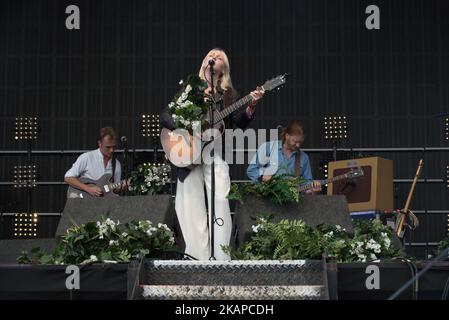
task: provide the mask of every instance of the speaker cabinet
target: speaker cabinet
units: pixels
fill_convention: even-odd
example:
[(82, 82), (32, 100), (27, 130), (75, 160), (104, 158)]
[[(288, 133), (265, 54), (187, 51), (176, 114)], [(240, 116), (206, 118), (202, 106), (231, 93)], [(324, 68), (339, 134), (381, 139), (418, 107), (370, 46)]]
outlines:
[(349, 212), (393, 210), (393, 161), (378, 157), (370, 157), (368, 158), (355, 159), (338, 161), (329, 163), (328, 168), (329, 178), (344, 174), (355, 167), (359, 167), (363, 170), (364, 174), (356, 179), (338, 181), (328, 185), (327, 195), (345, 195), (347, 199)]

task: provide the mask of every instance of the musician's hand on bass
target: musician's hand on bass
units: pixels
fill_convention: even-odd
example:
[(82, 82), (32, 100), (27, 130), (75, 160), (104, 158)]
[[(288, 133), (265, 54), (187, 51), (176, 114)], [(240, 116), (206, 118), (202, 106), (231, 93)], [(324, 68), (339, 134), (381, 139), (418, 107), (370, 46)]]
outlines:
[(320, 181), (314, 180), (312, 183), (312, 191), (313, 193), (317, 193), (321, 191), (322, 190)]
[(102, 189), (97, 186), (86, 186), (86, 187), (85, 191), (89, 193), (91, 196), (95, 197), (99, 197), (103, 195)]
[(119, 194), (123, 192), (127, 189), (130, 184), (130, 179), (126, 179), (128, 180), (123, 180), (120, 185), (121, 186), (119, 186), (112, 191), (116, 194)]
[(262, 178), (262, 182), (266, 182), (270, 180), (272, 177), (272, 175), (263, 175)]

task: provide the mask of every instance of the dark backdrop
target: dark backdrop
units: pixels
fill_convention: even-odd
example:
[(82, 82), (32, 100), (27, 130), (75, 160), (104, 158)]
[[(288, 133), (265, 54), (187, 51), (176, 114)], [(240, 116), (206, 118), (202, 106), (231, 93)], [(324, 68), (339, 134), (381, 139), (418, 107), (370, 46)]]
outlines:
[[(0, 146), (2, 151), (25, 150), (27, 145), (13, 140), (15, 116), (39, 115), (42, 130), (34, 149), (39, 150), (87, 150), (95, 148), (99, 127), (113, 125), (121, 135), (127, 136), (131, 147), (142, 149), (152, 148), (151, 141), (139, 135), (139, 118), (142, 113), (156, 113), (168, 103), (178, 87), (178, 81), (189, 73), (196, 73), (202, 59), (209, 49), (217, 46), (226, 49), (230, 58), (233, 82), (241, 93), (246, 93), (272, 76), (286, 72), (291, 74), (284, 89), (266, 97), (258, 107), (256, 120), (251, 125), (256, 128), (274, 128), (279, 124), (286, 125), (292, 119), (300, 119), (306, 124), (307, 138), (304, 148), (311, 149), (332, 147), (323, 137), (322, 117), (343, 114), (349, 117), (350, 140), (341, 146), (359, 148), (402, 148), (447, 147), (443, 140), (441, 120), (432, 116), (449, 110), (449, 26), (447, 1), (398, 0), (390, 1), (333, 0), (249, 1), (187, 1), (161, 0), (119, 1), (7, 0), (0, 3)], [(446, 167), (449, 163), (448, 150), (383, 151), (367, 150), (344, 156), (378, 155), (394, 160), (396, 180), (413, 178), (419, 158), (425, 158), (424, 179), (436, 179), (418, 184), (413, 205), (414, 209), (441, 212), (420, 214), (422, 226), (411, 238), (412, 242), (436, 242), (447, 234), (448, 189), (446, 185)], [(61, 182), (65, 172), (79, 154), (36, 155), (33, 160), (38, 166), (40, 182)], [(61, 212), (65, 201), (65, 185), (38, 186), (33, 193), (33, 209), (39, 212)], [(8, 211), (24, 211), (24, 194), (3, 183), (0, 187), (0, 204)], [(24, 163), (25, 156), (2, 153), (0, 159), (0, 181), (12, 182), (14, 164)], [(79, 5), (81, 13), (81, 30), (66, 30), (65, 25), (65, 7), (71, 4)], [(365, 7), (374, 3), (380, 7), (381, 30), (365, 29)], [(410, 184), (398, 181), (395, 185), (395, 207), (404, 206)], [(323, 177), (318, 167), (330, 154), (310, 150), (314, 176)], [(243, 166), (233, 166), (232, 179), (246, 179)]]

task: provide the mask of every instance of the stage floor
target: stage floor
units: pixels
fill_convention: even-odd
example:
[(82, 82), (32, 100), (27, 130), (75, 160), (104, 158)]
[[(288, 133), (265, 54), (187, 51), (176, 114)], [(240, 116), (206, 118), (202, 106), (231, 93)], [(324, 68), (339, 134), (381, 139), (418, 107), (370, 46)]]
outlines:
[[(1, 264), (0, 269), (0, 300), (7, 300), (54, 300), (95, 300), (99, 299), (116, 300), (126, 300), (132, 287), (131, 264), (100, 264), (79, 266), (80, 270), (80, 290), (67, 290), (66, 285), (66, 280), (68, 276), (65, 265), (27, 265)], [(382, 262), (380, 263), (359, 263), (327, 264), (327, 272), (330, 292), (336, 292), (336, 297), (331, 294), (330, 299), (347, 300), (385, 300), (410, 278), (412, 274), (409, 265), (403, 262)], [(413, 299), (426, 300), (431, 299), (440, 300), (449, 277), (449, 261), (438, 263), (420, 278), (418, 289), (414, 294), (412, 286), (399, 299)], [(369, 275), (366, 271), (369, 265), (375, 265), (379, 267), (380, 281), (379, 289), (367, 289), (366, 282)], [(422, 261), (416, 263), (418, 270), (424, 268), (428, 262)]]

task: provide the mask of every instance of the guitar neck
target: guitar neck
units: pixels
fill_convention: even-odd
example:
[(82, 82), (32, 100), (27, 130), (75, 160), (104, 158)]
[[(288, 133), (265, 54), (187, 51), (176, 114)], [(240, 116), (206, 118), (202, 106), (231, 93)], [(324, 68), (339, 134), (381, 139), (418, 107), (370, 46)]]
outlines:
[(223, 110), (219, 112), (216, 113), (214, 117), (214, 124), (220, 122), (232, 113), (236, 111), (241, 108), (248, 103), (253, 99), (251, 95), (249, 94), (227, 107)]
[[(348, 178), (350, 176), (347, 172), (347, 174), (345, 174), (331, 178), (320, 180), (318, 181), (322, 184), (320, 185), (326, 185), (334, 182), (337, 181)], [(312, 189), (312, 183), (314, 182), (309, 182), (303, 185), (298, 188), (299, 192), (308, 191), (306, 190)]]
[[(120, 185), (126, 180), (121, 180), (123, 181), (115, 182), (117, 183), (108, 184), (104, 187), (110, 188), (108, 189), (111, 191), (112, 191), (118, 187), (122, 186)], [(103, 188), (105, 189), (107, 188)]]

